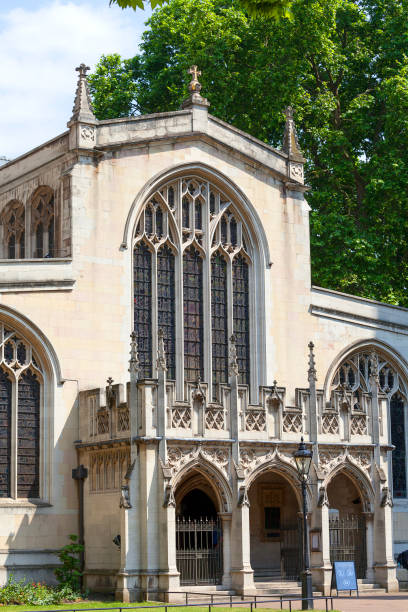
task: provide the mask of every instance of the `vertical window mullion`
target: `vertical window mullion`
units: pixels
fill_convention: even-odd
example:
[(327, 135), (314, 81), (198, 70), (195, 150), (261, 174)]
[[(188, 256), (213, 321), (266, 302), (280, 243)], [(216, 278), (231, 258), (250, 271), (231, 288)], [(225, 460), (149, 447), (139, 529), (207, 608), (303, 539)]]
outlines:
[(10, 494), (13, 499), (17, 499), (17, 461), (18, 443), (17, 434), (18, 430), (17, 426), (18, 420), (18, 399), (19, 395), (18, 388), (18, 380), (14, 379), (12, 387), (12, 400), (11, 423), (11, 444), (10, 469)]
[(176, 336), (175, 305), (175, 258), (173, 253), (169, 247), (165, 245), (158, 251), (157, 258), (157, 328), (163, 330), (167, 364), (167, 377), (170, 379), (176, 379), (176, 368), (175, 359), (176, 351), (175, 340)]
[(158, 283), (157, 274), (158, 274), (157, 267), (157, 252), (156, 250), (152, 253), (151, 260), (151, 323), (152, 345), (151, 349), (152, 353), (151, 359), (152, 361), (152, 373), (153, 377), (157, 377), (157, 365), (158, 333), (158, 298), (157, 287)]
[(237, 350), (237, 357), (239, 372), (239, 383), (250, 385), (250, 355), (249, 332), (249, 268), (248, 264), (243, 256), (239, 254), (234, 258), (232, 266), (233, 270), (233, 328)]
[(203, 378), (203, 262), (201, 256), (193, 247), (189, 247), (184, 253), (183, 260), (183, 301), (184, 323), (184, 377), (186, 381), (195, 382), (198, 377)]
[(212, 353), (212, 397), (216, 399), (217, 384), (228, 382), (228, 308), (227, 275), (227, 264), (223, 256), (219, 252), (215, 252), (211, 259), (211, 303)]
[(134, 329), (137, 337), (140, 365), (140, 374), (142, 378), (150, 378), (152, 375), (152, 326), (151, 322), (152, 302), (152, 253), (144, 242), (139, 242), (134, 249), (134, 262), (133, 266), (134, 282)]
[(10, 465), (12, 454), (11, 440), (12, 418), (12, 401), (13, 397), (12, 383), (7, 373), (0, 368), (0, 438), (1, 442), (0, 453), (0, 497), (11, 497), (11, 474)]

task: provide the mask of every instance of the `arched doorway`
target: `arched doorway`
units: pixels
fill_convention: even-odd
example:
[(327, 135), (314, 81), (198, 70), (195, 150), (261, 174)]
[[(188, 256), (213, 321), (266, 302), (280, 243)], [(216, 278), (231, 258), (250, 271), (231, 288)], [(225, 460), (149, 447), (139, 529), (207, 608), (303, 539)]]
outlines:
[(251, 554), (250, 558), (255, 580), (298, 580), (301, 569), (302, 541), (302, 532), (299, 503), (293, 485), (280, 472), (268, 471), (257, 478), (252, 484), (249, 491), (250, 511), (250, 542)]
[(365, 518), (363, 512), (363, 500), (362, 495), (353, 480), (345, 472), (340, 472), (330, 482), (327, 490), (329, 505), (330, 561), (354, 561), (356, 569), (357, 578), (365, 578), (367, 570), (366, 531)]
[(222, 560), (222, 531), (217, 498), (211, 485), (207, 479), (198, 472), (194, 471), (179, 485), (176, 491), (176, 556), (177, 568), (180, 573), (180, 585), (197, 585), (220, 584), (222, 580), (223, 565)]

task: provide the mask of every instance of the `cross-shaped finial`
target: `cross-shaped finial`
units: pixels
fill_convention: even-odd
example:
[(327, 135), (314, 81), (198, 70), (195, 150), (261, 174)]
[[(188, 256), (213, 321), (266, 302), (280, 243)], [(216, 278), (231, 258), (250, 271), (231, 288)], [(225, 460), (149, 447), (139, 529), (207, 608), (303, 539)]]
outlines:
[(193, 81), (197, 81), (199, 76), (201, 76), (202, 73), (198, 69), (197, 65), (194, 65), (189, 68), (188, 72), (192, 75), (192, 79)]
[(192, 75), (192, 78), (188, 86), (190, 93), (199, 93), (202, 87), (198, 80), (198, 77), (202, 75), (201, 71), (199, 71), (197, 66), (195, 65), (194, 65), (189, 68), (188, 73)]
[(74, 69), (79, 72), (79, 76), (82, 77), (86, 77), (87, 71), (91, 70), (90, 69), (90, 67), (83, 63), (82, 63), (77, 67)]

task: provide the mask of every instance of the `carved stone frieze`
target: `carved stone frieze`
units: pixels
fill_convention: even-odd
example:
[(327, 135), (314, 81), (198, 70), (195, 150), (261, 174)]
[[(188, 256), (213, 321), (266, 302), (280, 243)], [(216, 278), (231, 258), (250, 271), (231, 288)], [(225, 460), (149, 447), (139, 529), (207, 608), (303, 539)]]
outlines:
[(285, 463), (294, 467), (295, 463), (293, 457), (292, 450), (288, 449), (275, 447), (271, 449), (246, 447), (244, 445), (240, 450), (240, 468), (244, 470), (245, 476), (247, 476), (260, 466), (260, 465), (275, 461)]
[(321, 470), (324, 474), (329, 474), (336, 466), (344, 461), (344, 453), (340, 450), (323, 450), (319, 452), (319, 466)]
[(192, 460), (201, 457), (217, 467), (223, 474), (228, 481), (229, 479), (229, 464), (230, 458), (228, 449), (220, 447), (198, 446), (184, 446), (176, 447), (170, 446), (167, 451), (167, 465), (172, 469), (172, 475), (177, 474), (183, 466)]

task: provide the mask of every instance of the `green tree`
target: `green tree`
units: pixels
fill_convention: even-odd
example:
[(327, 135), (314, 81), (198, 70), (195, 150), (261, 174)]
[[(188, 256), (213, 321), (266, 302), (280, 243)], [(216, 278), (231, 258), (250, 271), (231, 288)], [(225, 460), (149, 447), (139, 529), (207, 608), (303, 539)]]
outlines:
[[(291, 16), (290, 9), (293, 0), (240, 0), (240, 4), (247, 13), (252, 16), (271, 17), (278, 20), (281, 17), (287, 17)], [(138, 9), (136, 8), (144, 9), (144, 0), (110, 0), (109, 5), (115, 4), (121, 7), (122, 9), (127, 8)], [(164, 4), (167, 0), (150, 0), (150, 4), (153, 9)]]
[(107, 119), (133, 115), (137, 111), (136, 98), (138, 89), (135, 75), (137, 68), (137, 58), (130, 60), (124, 60), (117, 54), (102, 56), (98, 64), (94, 73), (89, 76), (89, 80), (90, 90), (93, 100), (94, 111), (97, 116)]
[(408, 306), (408, 247), (406, 239), (408, 227), (408, 163), (406, 154), (408, 143), (408, 62), (406, 55), (408, 35), (408, 0), (296, 0), (292, 5), (292, 20), (250, 19), (237, 0), (172, 0), (152, 15), (142, 41), (140, 54), (133, 60), (132, 70), (137, 89), (134, 105), (141, 114), (176, 109), (187, 94), (188, 65), (197, 63), (202, 71), (203, 94), (211, 101), (211, 113), (273, 145), (280, 146), (284, 118), (281, 110), (289, 103), (295, 107), (300, 143), (306, 158), (306, 179), (310, 186), (312, 267), (313, 283), (331, 288)]

